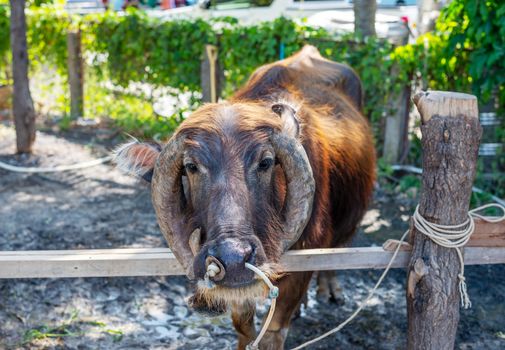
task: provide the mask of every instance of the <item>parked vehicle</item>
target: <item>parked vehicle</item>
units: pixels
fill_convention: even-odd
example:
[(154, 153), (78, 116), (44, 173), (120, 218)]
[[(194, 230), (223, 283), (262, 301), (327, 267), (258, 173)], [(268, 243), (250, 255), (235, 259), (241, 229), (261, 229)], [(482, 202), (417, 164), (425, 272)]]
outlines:
[[(405, 16), (391, 15), (381, 13), (377, 13), (375, 25), (376, 33), (379, 38), (387, 39), (392, 43), (396, 45), (404, 45), (408, 43), (410, 31), (409, 28), (409, 17)], [(315, 14), (307, 18), (307, 24), (314, 27), (321, 27), (336, 34), (351, 33), (354, 31), (354, 14), (353, 10), (345, 9), (346, 10), (323, 11)]]
[[(340, 34), (354, 31), (354, 22), (353, 3), (348, 0), (320, 0), (316, 1), (306, 0), (200, 0), (198, 5), (177, 8), (165, 11), (151, 11), (152, 14), (163, 18), (184, 17), (191, 18), (195, 17), (210, 18), (229, 16), (237, 18), (243, 24), (252, 24), (272, 20), (281, 16), (298, 19), (306, 18), (309, 25), (322, 27), (332, 32)], [(409, 33), (408, 24), (417, 19), (417, 6), (411, 6), (416, 0), (379, 0), (376, 18), (376, 31), (378, 36), (387, 39), (396, 44), (405, 44)], [(404, 3), (410, 6), (396, 6), (400, 3)]]

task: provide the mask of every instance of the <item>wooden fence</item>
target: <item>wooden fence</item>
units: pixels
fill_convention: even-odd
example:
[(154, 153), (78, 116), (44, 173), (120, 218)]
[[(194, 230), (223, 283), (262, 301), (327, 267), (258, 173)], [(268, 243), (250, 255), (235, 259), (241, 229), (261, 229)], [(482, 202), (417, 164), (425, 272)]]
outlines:
[[(56, 278), (101, 277), (154, 276), (184, 275), (184, 271), (169, 248), (124, 248), (120, 249), (60, 250), (34, 251), (0, 251), (0, 279), (27, 278)], [(285, 272), (308, 271), (364, 269), (384, 269), (391, 259), (393, 246), (397, 247), (392, 242), (388, 242), (388, 247), (362, 247), (323, 249), (310, 249), (287, 252), (282, 258), (281, 262)], [(505, 264), (505, 247), (470, 247), (465, 249), (465, 264), (469, 265), (488, 264)], [(398, 268), (406, 268), (412, 252), (407, 249), (400, 251), (391, 267)]]

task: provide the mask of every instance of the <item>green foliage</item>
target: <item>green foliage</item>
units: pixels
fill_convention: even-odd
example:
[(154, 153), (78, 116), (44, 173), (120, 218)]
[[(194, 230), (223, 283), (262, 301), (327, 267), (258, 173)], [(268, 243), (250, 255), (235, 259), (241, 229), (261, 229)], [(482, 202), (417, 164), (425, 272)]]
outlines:
[[(48, 65), (56, 67), (59, 73), (66, 77), (67, 67), (67, 45), (66, 41), (68, 31), (72, 29), (72, 17), (62, 9), (56, 9), (52, 7), (41, 7), (26, 10), (27, 16), (27, 38), (29, 50), (30, 65), (33, 69), (37, 69), (44, 65)], [(73, 20), (77, 22), (78, 18)]]
[[(228, 96), (246, 81), (250, 75), (258, 66), (278, 60), (282, 51), (285, 58), (307, 44), (315, 45), (325, 57), (348, 64), (356, 70), (363, 82), (365, 93), (365, 112), (371, 121), (380, 155), (385, 117), (395, 111), (395, 98), (405, 86), (419, 86), (430, 89), (460, 91), (474, 93), (483, 101), (496, 94), (501, 109), (505, 109), (505, 12), (505, 2), (496, 0), (481, 1), (453, 0), (442, 13), (435, 32), (422, 36), (413, 44), (397, 47), (378, 39), (357, 39), (352, 35), (336, 37), (321, 29), (315, 29), (286, 18), (244, 27), (233, 18), (178, 20), (168, 21), (151, 17), (140, 11), (130, 10), (123, 14), (108, 12), (74, 18), (55, 6), (43, 5), (27, 9), (29, 54), (32, 69), (43, 69), (48, 66), (56, 67), (60, 74), (66, 78), (66, 32), (80, 28), (87, 73), (92, 79), (87, 79), (85, 108), (88, 116), (109, 117), (122, 128), (139, 136), (163, 138), (174, 130), (187, 111), (182, 110), (169, 118), (164, 118), (154, 113), (151, 102), (144, 96), (113, 92), (98, 83), (108, 81), (118, 86), (128, 87), (133, 83), (146, 83), (153, 87), (171, 86), (183, 91), (200, 91), (200, 60), (206, 44), (216, 44), (219, 48), (219, 61), (225, 75), (224, 97)], [(0, 5), (0, 71), (3, 72), (9, 46), (8, 7)], [(420, 141), (413, 135), (408, 161), (420, 164)], [(497, 128), (497, 139), (505, 143), (505, 127)], [(67, 95), (58, 98), (64, 102), (68, 99)], [(492, 183), (502, 185), (505, 179)]]
[(26, 7), (40, 7), (46, 5), (50, 5), (54, 3), (54, 0), (26, 0)]
[[(120, 16), (113, 12), (108, 12), (104, 14), (87, 16), (83, 21), (83, 28), (85, 35), (89, 36), (86, 41), (88, 51), (106, 55), (106, 67), (113, 82), (126, 87), (130, 81), (144, 82), (159, 86), (171, 86), (183, 89), (198, 90), (200, 86), (200, 60), (205, 44), (217, 42), (211, 24), (200, 19), (192, 20), (163, 21), (149, 17), (145, 13), (132, 9), (124, 16)], [(103, 58), (96, 54), (94, 64), (101, 68), (99, 62)]]
[(6, 72), (8, 68), (9, 63), (10, 37), (10, 31), (9, 10), (8, 6), (4, 4), (0, 4), (0, 85), (5, 84), (7, 79)]
[[(420, 39), (419, 47), (417, 51), (420, 58), (419, 62), (424, 62), (420, 69), (426, 87), (433, 89), (466, 92), (475, 94), (479, 99), (481, 106), (488, 103), (497, 107), (496, 113), (500, 119), (500, 126), (495, 128), (494, 137), (488, 135), (481, 141), (505, 143), (505, 2), (497, 0), (480, 1), (466, 0), (454, 0), (443, 10), (437, 24), (435, 33), (426, 36)], [(505, 196), (505, 178), (503, 174), (505, 167), (504, 149), (492, 159), (492, 166), (483, 167), (483, 163), (488, 164), (491, 160), (480, 159), (476, 182), (476, 186), (500, 196)]]
[(421, 181), (419, 177), (414, 175), (407, 175), (403, 177), (402, 177), (399, 183), (399, 188), (401, 192), (405, 192), (406, 191), (410, 188), (420, 188), (421, 186)]
[(383, 158), (379, 158), (377, 161), (377, 165), (379, 177), (391, 177), (394, 173), (394, 171), (391, 165), (392, 164), (387, 163)]
[(448, 58), (448, 61), (455, 60), (463, 79), (462, 87), (470, 85), (474, 94), (487, 101), (495, 91), (500, 94), (503, 102), (505, 99), (505, 73), (505, 24), (505, 2), (496, 0), (492, 1), (454, 0), (443, 12), (437, 24), (437, 29), (441, 38), (447, 42), (443, 50), (443, 55)]
[[(392, 110), (387, 103), (392, 96), (416, 77), (421, 79), (426, 88), (472, 91), (485, 98), (497, 90), (500, 96), (504, 94), (505, 70), (505, 4), (497, 1), (479, 2), (468, 0), (454, 0), (443, 13), (435, 34), (424, 35), (414, 44), (395, 48), (385, 42), (372, 39), (361, 42), (350, 36), (336, 38), (321, 29), (310, 28), (285, 18), (246, 27), (238, 25), (236, 20), (229, 18), (207, 21), (201, 19), (166, 21), (150, 17), (140, 11), (130, 10), (124, 15), (108, 12), (75, 18), (54, 6), (31, 7), (27, 10), (28, 24), (28, 40), (32, 65), (52, 64), (63, 74), (66, 69), (66, 34), (70, 29), (82, 29), (84, 50), (88, 61), (97, 72), (106, 74), (115, 83), (125, 86), (132, 82), (144, 82), (159, 86), (171, 86), (186, 90), (199, 90), (200, 58), (205, 44), (211, 43), (220, 45), (220, 61), (224, 68), (227, 82), (226, 92), (229, 93), (245, 82), (250, 73), (258, 66), (278, 59), (281, 44), (287, 57), (307, 43), (316, 45), (324, 56), (349, 64), (361, 75), (366, 93), (366, 112), (375, 123)], [(9, 49), (8, 7), (0, 5), (0, 58)]]
[(219, 43), (220, 47), (219, 59), (225, 71), (227, 85), (225, 90), (229, 94), (237, 88), (245, 83), (249, 76), (258, 66), (278, 60), (281, 42), (285, 48), (285, 55), (287, 56), (295, 52), (301, 48), (303, 44), (303, 38), (304, 28), (298, 26), (291, 20), (284, 18), (279, 18), (271, 22), (265, 22), (252, 26), (242, 26), (235, 23), (223, 27), (219, 37), (220, 39)]
[(109, 89), (100, 85), (94, 76), (88, 76), (87, 80), (84, 105), (85, 107), (85, 115), (95, 118), (108, 119), (112, 120), (115, 125), (125, 132), (129, 134), (148, 139), (162, 139), (169, 135), (175, 130), (182, 120), (187, 110), (181, 108), (173, 115), (169, 117), (164, 117), (156, 114), (153, 109), (152, 102), (147, 96), (138, 95), (130, 93), (117, 92), (113, 92)]
[(0, 5), (0, 57), (5, 56), (8, 51), (10, 47), (10, 27), (9, 14), (9, 10), (7, 5)]
[[(380, 136), (382, 117), (392, 111), (393, 107), (387, 104), (392, 95), (408, 82), (409, 74), (390, 74), (394, 63), (392, 57), (393, 47), (387, 43), (377, 40), (357, 41), (353, 36), (333, 37), (323, 29), (314, 29), (285, 18), (250, 26), (240, 26), (235, 19), (228, 18), (206, 21), (201, 19), (166, 21), (149, 17), (145, 13), (133, 9), (122, 15), (112, 12), (88, 15), (81, 18), (72, 17), (62, 11), (42, 6), (28, 11), (28, 37), (32, 66), (36, 69), (44, 65), (54, 65), (66, 77), (66, 34), (70, 29), (81, 28), (84, 56), (99, 79), (108, 80), (125, 87), (134, 82), (148, 83), (154, 86), (172, 86), (184, 91), (198, 91), (200, 87), (200, 59), (206, 44), (218, 44), (220, 62), (225, 72), (226, 80), (225, 95), (229, 95), (246, 81), (249, 76), (258, 66), (278, 60), (282, 44), (286, 58), (308, 43), (316, 45), (324, 56), (351, 65), (363, 79), (366, 98), (365, 109)], [(140, 118), (137, 123), (130, 124), (132, 118), (125, 118), (128, 128), (145, 124), (149, 118)], [(131, 111), (143, 110), (145, 115), (150, 108), (135, 108)], [(143, 126), (149, 130), (159, 123)], [(133, 107), (138, 103), (132, 102)]]

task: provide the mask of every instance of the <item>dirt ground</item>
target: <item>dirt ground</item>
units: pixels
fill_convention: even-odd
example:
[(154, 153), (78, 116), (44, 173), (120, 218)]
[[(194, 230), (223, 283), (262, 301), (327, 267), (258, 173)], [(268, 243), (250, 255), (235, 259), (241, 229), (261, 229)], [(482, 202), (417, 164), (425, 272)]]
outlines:
[[(0, 280), (0, 349), (234, 349), (235, 335), (229, 317), (205, 318), (188, 310), (184, 300), (190, 293), (190, 287), (184, 277), (151, 277), (147, 278), (101, 278)], [(106, 164), (73, 172), (45, 174), (18, 174), (0, 170), (0, 250), (71, 249), (125, 247), (165, 247), (165, 242), (158, 230), (150, 200), (149, 187)], [(391, 271), (369, 306), (350, 324), (339, 333), (315, 345), (311, 349), (405, 349), (406, 311), (404, 292), (405, 271), (398, 269)], [(456, 349), (505, 349), (505, 265), (467, 267), (466, 272), (473, 309), (462, 310)], [(56, 136), (49, 132), (39, 132), (35, 146), (36, 156), (24, 160), (14, 156), (14, 131), (5, 121), (0, 127), (0, 160), (13, 164), (46, 166), (70, 164), (103, 156), (118, 141), (114, 134), (104, 129), (81, 129)], [(323, 303), (316, 300), (314, 284), (309, 291), (308, 305), (293, 322), (287, 342), (289, 348), (308, 340), (333, 327), (345, 319), (366, 296), (377, 280), (380, 271), (345, 271), (339, 274), (345, 303), (341, 305)], [(354, 245), (379, 245), (386, 238), (399, 237), (406, 227), (416, 199), (404, 193), (391, 194), (378, 186), (373, 204), (365, 218)]]

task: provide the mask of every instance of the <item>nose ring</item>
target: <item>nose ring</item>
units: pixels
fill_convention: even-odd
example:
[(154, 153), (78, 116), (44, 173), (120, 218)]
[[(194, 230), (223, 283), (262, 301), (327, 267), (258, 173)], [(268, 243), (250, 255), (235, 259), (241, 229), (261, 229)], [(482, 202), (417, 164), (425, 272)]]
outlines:
[(225, 275), (226, 272), (224, 267), (218, 259), (212, 256), (208, 256), (206, 259), (206, 265), (207, 267), (206, 272), (204, 277), (206, 280), (211, 279), (214, 281), (219, 281), (223, 279)]

